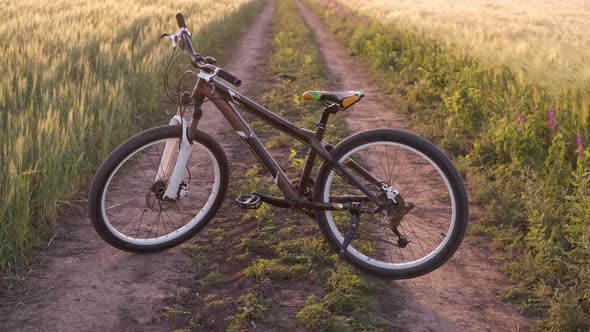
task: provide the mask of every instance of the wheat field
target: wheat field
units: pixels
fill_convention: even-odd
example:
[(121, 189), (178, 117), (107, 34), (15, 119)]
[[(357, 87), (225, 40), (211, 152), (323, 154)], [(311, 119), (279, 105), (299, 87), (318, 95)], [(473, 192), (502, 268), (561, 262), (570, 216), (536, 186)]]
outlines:
[(521, 1), (499, 0), (458, 0), (454, 1), (442, 0), (378, 0), (374, 1), (354, 0), (342, 0), (350, 7), (383, 21), (392, 22), (405, 29), (409, 29), (442, 42), (450, 46), (459, 53), (477, 57), (490, 65), (506, 65), (528, 82), (541, 84), (558, 92), (574, 87), (579, 88), (587, 88), (590, 77), (590, 36), (587, 32), (590, 21), (590, 2), (583, 0), (527, 0)]
[(136, 120), (158, 109), (163, 92), (161, 75), (171, 51), (170, 45), (158, 39), (163, 32), (174, 32), (178, 29), (174, 17), (177, 12), (183, 12), (198, 42), (215, 38), (215, 34), (199, 35), (200, 30), (237, 11), (250, 0), (160, 1), (156, 0), (116, 1), (63, 0), (51, 1), (23, 0), (19, 1), (0, 1), (0, 66), (2, 77), (0, 84), (0, 186), (2, 190), (0, 205), (0, 268), (24, 258), (23, 252), (35, 244), (39, 233), (56, 214), (61, 201), (69, 200), (114, 145), (129, 137), (137, 129)]

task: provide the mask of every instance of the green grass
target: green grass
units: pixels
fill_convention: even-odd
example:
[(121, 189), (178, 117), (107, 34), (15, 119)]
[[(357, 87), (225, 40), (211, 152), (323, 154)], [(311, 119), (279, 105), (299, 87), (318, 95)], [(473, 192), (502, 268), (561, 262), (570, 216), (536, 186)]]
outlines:
[(337, 269), (333, 270), (328, 280), (328, 292), (322, 299), (318, 299), (314, 296), (309, 297), (306, 305), (297, 315), (298, 320), (305, 326), (311, 328), (326, 331), (359, 330), (367, 331), (380, 330), (378, 325), (370, 315), (368, 308), (373, 308), (375, 300), (375, 294), (378, 288), (374, 283), (370, 283), (367, 279), (357, 274), (347, 264), (340, 264)]
[(249, 325), (252, 321), (256, 319), (260, 319), (264, 317), (264, 312), (268, 310), (268, 309), (264, 304), (257, 296), (252, 293), (247, 293), (247, 294), (240, 296), (236, 302), (238, 307), (235, 315), (228, 317), (229, 325), (227, 330), (234, 330), (239, 331), (245, 326)]

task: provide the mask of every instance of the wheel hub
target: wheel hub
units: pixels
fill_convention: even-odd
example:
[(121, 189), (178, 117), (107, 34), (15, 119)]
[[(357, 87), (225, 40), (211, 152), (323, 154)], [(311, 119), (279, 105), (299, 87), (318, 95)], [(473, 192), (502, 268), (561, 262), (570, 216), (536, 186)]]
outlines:
[(176, 200), (165, 199), (164, 195), (167, 189), (167, 185), (164, 180), (158, 180), (152, 184), (148, 191), (146, 195), (146, 207), (155, 212), (167, 211), (177, 205), (179, 198), (188, 196), (188, 185), (182, 182)]

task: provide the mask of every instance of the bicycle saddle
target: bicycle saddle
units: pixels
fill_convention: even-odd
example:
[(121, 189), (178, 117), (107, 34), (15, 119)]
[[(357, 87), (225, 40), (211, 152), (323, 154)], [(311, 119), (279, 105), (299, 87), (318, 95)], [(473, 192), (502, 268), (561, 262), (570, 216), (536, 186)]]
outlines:
[(364, 97), (364, 91), (307, 91), (301, 96), (306, 100), (318, 100), (330, 102), (335, 103), (339, 105), (344, 108), (348, 108), (359, 101)]

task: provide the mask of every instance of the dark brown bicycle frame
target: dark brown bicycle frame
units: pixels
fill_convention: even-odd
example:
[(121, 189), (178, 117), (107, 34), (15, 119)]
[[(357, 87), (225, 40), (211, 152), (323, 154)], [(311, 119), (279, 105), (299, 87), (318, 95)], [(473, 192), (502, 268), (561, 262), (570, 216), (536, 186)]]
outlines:
[[(351, 210), (356, 208), (343, 203), (351, 202), (350, 198), (344, 198), (326, 203), (308, 201), (304, 196), (305, 185), (310, 178), (316, 155), (326, 162), (335, 172), (360, 189), (367, 196), (360, 200), (374, 201), (380, 208), (382, 205), (381, 200), (353, 175), (336, 159), (329, 152), (333, 147), (322, 139), (329, 112), (325, 109), (316, 132), (298, 127), (215, 79), (210, 84), (200, 77), (193, 90), (192, 96), (196, 105), (195, 112), (197, 121), (193, 121), (195, 127), (191, 126), (191, 131), (196, 130), (196, 124), (201, 115), (200, 106), (205, 99), (209, 99), (219, 110), (265, 168), (283, 194), (286, 200), (297, 203), (294, 207), (298, 207), (322, 210)], [(232, 103), (239, 105), (242, 109), (268, 123), (279, 130), (309, 146), (311, 149), (304, 168), (299, 180), (299, 190), (296, 189), (284, 172)], [(347, 163), (357, 172), (374, 183), (381, 183), (381, 181), (375, 178), (361, 166), (350, 159)], [(360, 211), (366, 213), (375, 213), (377, 209), (361, 209)], [(360, 201), (356, 197), (353, 201)]]

